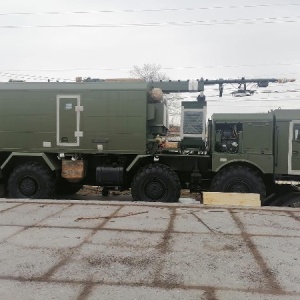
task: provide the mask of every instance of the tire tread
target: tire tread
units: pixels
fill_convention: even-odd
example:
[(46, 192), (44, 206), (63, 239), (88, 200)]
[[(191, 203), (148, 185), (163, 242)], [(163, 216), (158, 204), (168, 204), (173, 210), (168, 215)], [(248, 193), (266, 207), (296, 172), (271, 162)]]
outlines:
[(131, 193), (134, 200), (137, 201), (146, 200), (144, 199), (139, 199), (141, 198), (139, 188), (140, 183), (143, 179), (145, 177), (156, 173), (161, 175), (165, 175), (166, 177), (170, 179), (171, 182), (173, 182), (173, 187), (171, 193), (165, 197), (167, 198), (164, 202), (169, 202), (178, 201), (180, 194), (181, 186), (180, 181), (175, 171), (173, 170), (169, 167), (165, 165), (156, 163), (157, 164), (153, 164), (147, 165), (139, 170), (135, 176), (132, 182), (131, 189)]
[(14, 198), (25, 198), (23, 194), (18, 190), (16, 185), (16, 181), (18, 181), (18, 176), (23, 173), (26, 174), (26, 172), (34, 172), (36, 176), (40, 179), (42, 179), (45, 184), (46, 182), (46, 187), (39, 189), (37, 193), (30, 198), (39, 198), (43, 199), (48, 198), (53, 198), (55, 194), (55, 189), (56, 187), (55, 182), (55, 178), (53, 174), (48, 167), (44, 166), (44, 165), (34, 161), (30, 161), (22, 164), (16, 167), (12, 172), (9, 177), (8, 181), (8, 185), (9, 197)]
[(250, 168), (245, 166), (230, 166), (220, 171), (215, 176), (212, 181), (211, 186), (211, 191), (218, 192), (226, 192), (226, 190), (224, 190), (224, 185), (228, 180), (228, 178), (232, 177), (236, 177), (245, 178), (250, 181), (254, 183), (255, 183), (255, 189), (253, 189), (252, 193), (257, 193), (261, 195), (261, 198), (264, 198), (266, 195), (266, 188), (264, 182), (259, 174)]

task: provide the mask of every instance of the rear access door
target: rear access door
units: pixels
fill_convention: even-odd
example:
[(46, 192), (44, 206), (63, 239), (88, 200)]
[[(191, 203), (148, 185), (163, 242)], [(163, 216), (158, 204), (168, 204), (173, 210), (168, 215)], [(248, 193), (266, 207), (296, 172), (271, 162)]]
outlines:
[(80, 95), (57, 95), (57, 146), (80, 146), (80, 139), (83, 135), (83, 131), (80, 131), (80, 115), (83, 110), (83, 108), (80, 103)]

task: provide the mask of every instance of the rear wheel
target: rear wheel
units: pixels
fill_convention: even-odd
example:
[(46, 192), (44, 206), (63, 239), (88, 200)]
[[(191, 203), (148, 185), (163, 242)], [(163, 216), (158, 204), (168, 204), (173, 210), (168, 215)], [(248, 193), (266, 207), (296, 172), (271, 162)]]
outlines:
[(132, 195), (135, 201), (148, 201), (171, 202), (177, 202), (180, 196), (180, 190), (181, 188), (179, 179), (176, 173), (170, 168), (164, 165), (158, 164), (153, 164), (144, 167), (137, 173), (132, 183), (131, 189)]
[(54, 196), (55, 188), (55, 178), (53, 174), (48, 167), (45, 166), (36, 162), (28, 162), (18, 166), (14, 169), (10, 175), (8, 182), (8, 187), (9, 197), (14, 198), (24, 198), (39, 199), (51, 198)]
[(254, 171), (248, 167), (238, 166), (231, 166), (224, 169), (217, 173), (214, 178), (211, 185), (211, 191), (220, 192), (245, 193), (255, 193), (260, 194), (262, 199), (266, 196), (266, 188), (264, 183), (261, 177)]

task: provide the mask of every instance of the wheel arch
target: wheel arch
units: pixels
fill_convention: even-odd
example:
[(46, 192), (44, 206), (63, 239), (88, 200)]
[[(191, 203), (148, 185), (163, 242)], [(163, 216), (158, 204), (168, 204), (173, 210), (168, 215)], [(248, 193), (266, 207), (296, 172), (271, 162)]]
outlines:
[(230, 167), (231, 166), (239, 166), (246, 167), (257, 173), (262, 179), (266, 187), (267, 191), (267, 195), (269, 195), (273, 192), (275, 181), (274, 173), (268, 173), (266, 172), (256, 164), (251, 161), (245, 160), (233, 160), (221, 165), (214, 174), (213, 177), (220, 171)]
[(153, 155), (137, 155), (132, 161), (129, 165), (125, 170), (126, 174), (126, 181), (124, 182), (124, 186), (129, 187), (130, 187), (135, 176), (142, 168), (149, 164), (153, 163), (154, 158)]
[[(212, 179), (210, 188), (212, 191), (223, 192), (239, 192), (246, 193), (244, 192), (253, 193), (257, 193), (261, 195), (261, 199), (265, 199), (267, 190), (266, 181), (266, 176), (262, 173), (261, 169), (256, 167), (252, 164), (247, 163), (239, 163), (242, 161), (237, 161), (239, 162), (227, 164), (216, 173)], [(231, 190), (232, 186), (237, 184), (246, 187), (246, 189), (235, 191)]]
[(153, 155), (137, 155), (129, 165), (126, 169), (126, 172), (134, 172), (138, 169), (144, 166), (153, 162)]
[(228, 168), (232, 166), (240, 166), (247, 167), (257, 172), (263, 177), (263, 176), (265, 173), (263, 169), (261, 168), (256, 164), (251, 161), (245, 160), (232, 160), (230, 161), (225, 163), (219, 166), (215, 171), (215, 173), (217, 173), (222, 170), (226, 168)]
[(3, 163), (1, 166), (1, 170), (4, 174), (8, 174), (17, 166), (24, 163), (31, 161), (42, 163), (48, 166), (51, 171), (56, 171), (60, 169), (61, 168), (60, 164), (55, 155), (56, 154), (36, 153), (26, 153), (12, 152), (8, 157)]

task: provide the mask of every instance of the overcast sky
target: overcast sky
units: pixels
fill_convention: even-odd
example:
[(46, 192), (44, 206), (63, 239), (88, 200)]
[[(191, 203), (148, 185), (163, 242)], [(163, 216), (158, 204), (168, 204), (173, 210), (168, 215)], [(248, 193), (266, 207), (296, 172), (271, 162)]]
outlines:
[[(300, 0), (198, 0), (163, 0), (142, 1), (138, 0), (54, 0), (49, 1), (37, 0), (11, 0), (0, 2), (0, 18), (1, 56), (0, 81), (6, 81), (10, 79), (43, 80), (50, 78), (54, 80), (74, 80), (76, 76), (103, 78), (129, 77), (129, 70), (135, 65), (141, 66), (146, 63), (160, 64), (171, 79), (223, 78), (256, 77), (285, 77), (299, 79), (296, 84), (284, 86), (280, 91), (300, 89)], [(296, 106), (300, 108), (299, 93), (262, 94), (277, 101), (274, 106)], [(257, 104), (247, 104), (252, 110), (273, 108), (273, 103), (261, 101)], [(222, 110), (228, 109), (228, 105), (224, 102)], [(261, 98), (254, 96), (253, 100)]]

